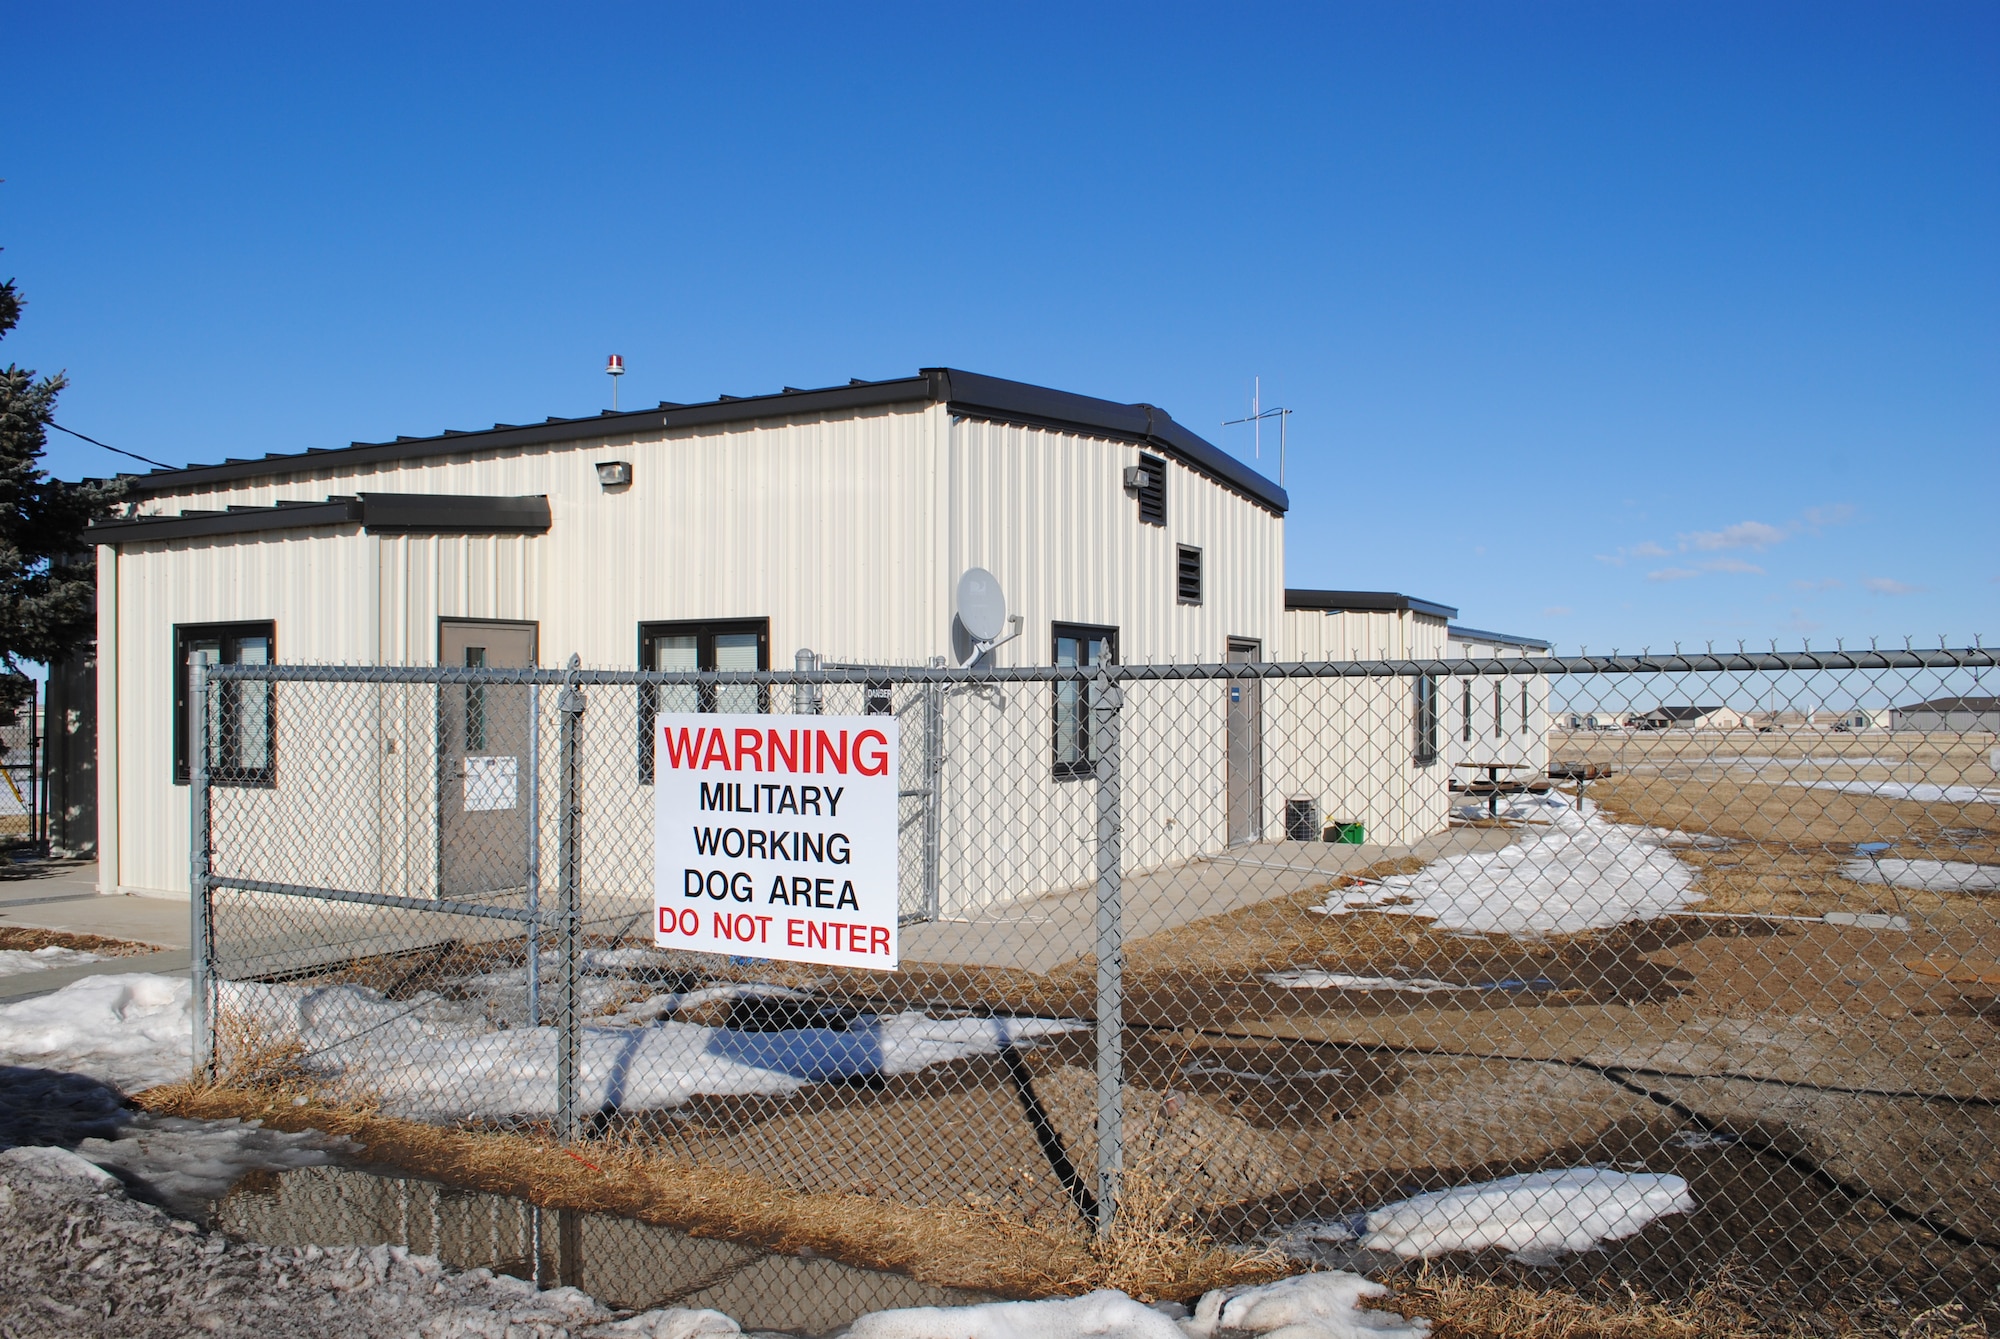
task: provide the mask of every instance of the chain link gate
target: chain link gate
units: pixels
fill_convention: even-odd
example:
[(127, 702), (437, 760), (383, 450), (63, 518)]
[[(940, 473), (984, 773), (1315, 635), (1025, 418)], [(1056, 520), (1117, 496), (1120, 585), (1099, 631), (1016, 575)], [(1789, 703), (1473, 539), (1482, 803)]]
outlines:
[[(1576, 1287), (1684, 1295), (1722, 1276), (1775, 1307), (1809, 1307), (1882, 1295), (1984, 1306), (2000, 1287), (2000, 1090), (1992, 1044), (2000, 979), (2000, 789), (1992, 734), (1919, 704), (1977, 699), (1995, 656), (1980, 650), (959, 670), (883, 666), (724, 674), (256, 666), (196, 667), (192, 842), (199, 1066), (234, 1075), (273, 1045), (331, 1096), (458, 1128), (546, 1128), (566, 1142), (615, 1136), (794, 1187), (921, 1205), (973, 1204), (1055, 1230), (1182, 1232), (1391, 1274), (1422, 1261)], [(654, 949), (650, 722), (662, 687), (752, 686), (769, 714), (892, 715), (904, 723), (902, 963), (890, 974)], [(482, 711), (520, 713), (520, 753), (470, 760), (458, 787), (435, 782), (448, 694), (478, 692)], [(509, 847), (445, 851), (451, 805), (521, 815)], [(1249, 683), (1259, 703), (1254, 777), (1232, 773), (1230, 690)], [(269, 767), (234, 774), (216, 764), (241, 729), (269, 730)], [(447, 893), (452, 859), (518, 871), (477, 894)]]

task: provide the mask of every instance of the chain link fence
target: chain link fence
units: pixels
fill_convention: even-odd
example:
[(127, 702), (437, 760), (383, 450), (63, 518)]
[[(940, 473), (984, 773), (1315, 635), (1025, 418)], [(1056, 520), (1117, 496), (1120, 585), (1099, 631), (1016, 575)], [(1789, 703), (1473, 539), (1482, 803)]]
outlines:
[[(1862, 1299), (1983, 1305), (2000, 1290), (2000, 1005), (2000, 822), (1991, 651), (1954, 651), (958, 670), (899, 667), (723, 674), (208, 665), (194, 676), (193, 859), (200, 1067), (243, 1074), (275, 1047), (326, 1094), (428, 1122), (626, 1140), (799, 1190), (988, 1209), (1032, 1225), (1188, 1233), (1369, 1270), (1527, 1271), (1537, 1284), (1686, 1296), (1721, 1279), (1777, 1307)], [(657, 904), (717, 896), (655, 884), (655, 743), (662, 716), (716, 711), (769, 718), (877, 717), (897, 723), (897, 970), (877, 971), (656, 947)], [(739, 864), (757, 877), (744, 912), (764, 912), (807, 849), (783, 833), (831, 824), (769, 812)]]

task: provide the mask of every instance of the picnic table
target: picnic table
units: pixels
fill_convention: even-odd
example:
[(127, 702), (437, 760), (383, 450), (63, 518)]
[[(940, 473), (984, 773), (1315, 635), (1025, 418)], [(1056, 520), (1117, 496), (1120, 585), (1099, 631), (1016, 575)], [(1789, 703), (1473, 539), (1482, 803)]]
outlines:
[(1456, 764), (1455, 767), (1487, 771), (1487, 778), (1483, 782), (1475, 778), (1466, 785), (1465, 790), (1467, 794), (1484, 794), (1488, 796), (1489, 816), (1497, 817), (1498, 799), (1502, 793), (1522, 793), (1532, 788), (1532, 782), (1500, 779), (1499, 772), (1530, 769), (1530, 765), (1525, 763), (1506, 763), (1477, 762)]

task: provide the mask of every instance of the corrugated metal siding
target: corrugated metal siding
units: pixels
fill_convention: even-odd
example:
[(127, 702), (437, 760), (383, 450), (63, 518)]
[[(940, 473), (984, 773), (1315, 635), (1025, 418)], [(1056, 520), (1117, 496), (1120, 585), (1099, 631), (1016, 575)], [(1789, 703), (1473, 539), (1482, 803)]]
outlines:
[[(1551, 727), (1548, 678), (1539, 676), (1531, 678), (1475, 678), (1469, 683), (1459, 678), (1445, 687), (1446, 756), (1463, 780), (1475, 776), (1470, 766), (1489, 763), (1518, 765), (1517, 779), (1545, 774), (1549, 763), (1548, 736)], [(1446, 652), (1451, 659), (1513, 659), (1526, 655), (1519, 646), (1452, 639)], [(1470, 691), (1470, 731), (1467, 727), (1467, 687)], [(1526, 693), (1526, 713), (1523, 719), (1523, 689)]]
[[(1038, 428), (962, 419), (935, 405), (822, 419), (774, 420), (553, 449), (540, 447), (288, 479), (156, 500), (151, 510), (254, 505), (362, 491), (548, 495), (554, 523), (546, 536), (365, 536), (351, 529), (129, 546), (118, 560), (118, 789), (124, 887), (185, 889), (186, 791), (170, 785), (172, 625), (183, 622), (274, 619), (281, 660), (432, 664), (443, 616), (537, 621), (542, 664), (634, 665), (640, 621), (768, 616), (775, 666), (806, 645), (835, 660), (918, 663), (949, 650), (950, 601), (957, 574), (973, 564), (994, 570), (1025, 621), (1024, 636), (1001, 651), (1001, 664), (1048, 664), (1052, 621), (1116, 625), (1125, 662), (1218, 661), (1232, 636), (1258, 639), (1268, 659), (1283, 655), (1282, 520), (1178, 465), (1169, 464), (1167, 526), (1143, 525), (1121, 475), (1141, 454), (1135, 445)], [(1005, 708), (986, 698), (954, 697), (948, 707), (956, 783), (988, 792), (957, 811), (985, 817), (947, 827), (948, 867), (967, 872), (947, 904), (958, 910), (1088, 877), (1093, 826), (1090, 785), (1052, 777), (1050, 692), (1044, 687), (1009, 689)], [(1223, 687), (1207, 683), (1143, 689), (1128, 719), (1130, 866), (1154, 866), (1224, 844)], [(354, 760), (355, 794), (327, 795), (329, 811), (384, 830), (370, 869), (344, 853), (309, 872), (349, 886), (413, 889), (429, 885), (431, 849), (409, 817), (435, 803), (422, 740), (385, 734), (378, 711), (373, 729), (352, 731), (381, 761)], [(632, 722), (599, 717), (611, 751), (594, 784), (642, 798), (626, 763)], [(1176, 601), (1176, 544), (1203, 549), (1204, 600), (1196, 607)], [(634, 484), (616, 493), (599, 488), (593, 466), (606, 458), (632, 462)], [(310, 713), (282, 711), (280, 749), (292, 749)], [(1266, 802), (1281, 811), (1283, 796), (1271, 782)]]
[[(277, 655), (283, 660), (357, 660), (356, 636), (364, 634), (373, 616), (366, 537), (350, 528), (294, 534), (249, 545), (217, 538), (135, 547), (117, 556), (116, 748), (119, 797), (117, 811), (120, 888), (186, 891), (188, 811), (186, 787), (172, 784), (174, 625), (275, 619)], [(291, 731), (306, 725), (292, 713), (279, 719), (279, 758), (310, 744)]]
[[(954, 417), (949, 452), (947, 580), (968, 566), (985, 566), (999, 578), (1013, 610), (1025, 616), (1025, 640), (1000, 655), (1001, 664), (1049, 664), (1049, 625), (1056, 621), (1117, 625), (1122, 658), (1126, 663), (1219, 662), (1231, 636), (1255, 638), (1271, 656), (1282, 610), (1283, 520), (1176, 463), (1168, 462), (1166, 526), (1141, 524), (1136, 498), (1123, 487), (1123, 469), (1139, 462), (1138, 446), (1031, 427)], [(1202, 548), (1204, 597), (1199, 606), (1177, 604), (1175, 577), (1176, 545)]]

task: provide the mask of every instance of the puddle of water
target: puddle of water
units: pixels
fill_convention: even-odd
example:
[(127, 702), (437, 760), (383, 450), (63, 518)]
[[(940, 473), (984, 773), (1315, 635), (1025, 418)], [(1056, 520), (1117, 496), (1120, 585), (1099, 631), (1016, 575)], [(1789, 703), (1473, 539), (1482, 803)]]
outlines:
[(441, 1183), (334, 1166), (254, 1174), (213, 1205), (209, 1221), (231, 1235), (272, 1245), (400, 1245), (460, 1268), (486, 1268), (549, 1286), (572, 1285), (609, 1306), (631, 1310), (675, 1306), (721, 1310), (746, 1328), (814, 1335), (833, 1330), (868, 1312), (896, 1307), (965, 1305), (990, 1298), (816, 1257), (785, 1255), (609, 1215), (540, 1208), (518, 1198), (448, 1186)]

